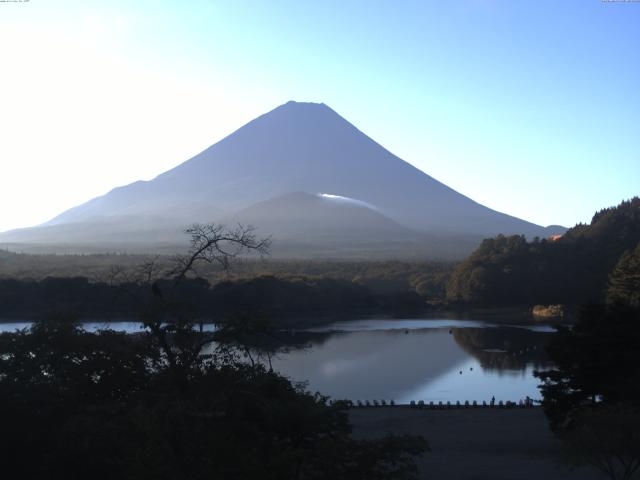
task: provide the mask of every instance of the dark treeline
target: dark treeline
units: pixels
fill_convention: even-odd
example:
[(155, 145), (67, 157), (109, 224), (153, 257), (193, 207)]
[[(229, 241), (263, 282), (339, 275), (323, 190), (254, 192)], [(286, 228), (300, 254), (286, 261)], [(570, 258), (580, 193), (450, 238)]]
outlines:
[[(283, 279), (267, 275), (252, 279), (220, 282), (213, 286), (203, 278), (186, 279), (175, 287), (170, 280), (158, 280), (156, 290), (171, 300), (189, 304), (195, 315), (206, 320), (213, 320), (240, 314), (254, 314), (270, 318), (274, 324), (294, 316), (303, 318), (384, 312), (395, 313), (424, 310), (428, 305), (415, 291), (405, 290), (376, 291), (365, 285), (341, 279), (299, 277)], [(91, 282), (85, 277), (65, 278), (48, 277), (40, 281), (7, 279), (0, 280), (0, 316), (7, 318), (40, 318), (53, 311), (70, 313), (87, 318), (98, 318), (137, 317), (140, 299), (151, 295), (148, 286), (137, 282), (110, 284), (103, 282)]]
[(99, 282), (90, 282), (86, 277), (59, 278), (50, 277), (40, 281), (30, 280), (6, 279), (0, 280), (0, 315), (5, 317), (28, 318), (37, 318), (48, 315), (51, 311), (64, 312), (72, 312), (83, 317), (99, 316), (107, 318), (122, 316), (130, 316), (136, 313), (135, 304), (132, 297), (125, 295), (124, 289), (131, 291), (134, 295), (139, 293), (140, 287), (134, 284), (124, 285), (120, 288)]
[[(375, 294), (390, 295), (399, 295), (415, 291), (429, 303), (440, 304), (445, 301), (445, 287), (455, 264), (444, 262), (420, 261), (346, 261), (288, 260), (244, 258), (236, 258), (231, 271), (222, 271), (214, 265), (201, 265), (198, 269), (198, 276), (205, 279), (212, 285), (230, 280), (242, 282), (259, 277), (274, 277), (286, 281), (298, 282), (302, 279), (309, 282), (330, 279), (366, 286)], [(169, 268), (174, 258), (168, 255), (152, 257), (140, 255), (120, 254), (68, 255), (42, 255), (22, 254), (0, 250), (0, 279), (24, 280), (32, 284), (52, 277), (61, 278), (87, 278), (89, 283), (95, 284), (104, 283), (111, 284), (114, 272), (127, 273), (123, 277), (134, 276), (140, 266), (153, 260), (159, 270)]]
[[(355, 281), (384, 280), (390, 286), (410, 285), (416, 287), (430, 276), (439, 277), (446, 276), (453, 268), (454, 262), (428, 261), (371, 260), (322, 260), (284, 259), (246, 257), (234, 259), (232, 271), (222, 271), (214, 266), (200, 265), (197, 274), (213, 283), (228, 279), (243, 279), (269, 275), (280, 277), (299, 276), (346, 279)], [(155, 256), (120, 253), (88, 254), (69, 254), (63, 255), (18, 253), (7, 250), (0, 250), (0, 277), (22, 279), (42, 279), (49, 276), (62, 277), (85, 277), (99, 280), (110, 277), (114, 269), (131, 270), (146, 262), (151, 258), (160, 266), (172, 264), (175, 255), (159, 255)]]
[(317, 316), (356, 313), (379, 312), (400, 313), (411, 310), (415, 311), (428, 308), (425, 302), (416, 292), (391, 290), (387, 292), (377, 292), (367, 286), (349, 281), (329, 278), (313, 279), (302, 277), (286, 280), (268, 276), (237, 282), (220, 282), (212, 290), (211, 298), (216, 312), (222, 315), (235, 314), (240, 308), (244, 311), (259, 313), (267, 312), (273, 315), (296, 315)]
[[(611, 275), (617, 267), (618, 276), (623, 275), (624, 265), (616, 267), (619, 262), (627, 263), (634, 260), (630, 257), (640, 242), (640, 198), (636, 197), (617, 206), (597, 212), (589, 225), (580, 224), (570, 230), (559, 239), (535, 239), (529, 243), (523, 236), (505, 236), (484, 240), (477, 250), (467, 259), (456, 267), (447, 285), (447, 298), (449, 302), (498, 305), (569, 304), (577, 305), (605, 299)], [(617, 288), (624, 288), (622, 281)]]

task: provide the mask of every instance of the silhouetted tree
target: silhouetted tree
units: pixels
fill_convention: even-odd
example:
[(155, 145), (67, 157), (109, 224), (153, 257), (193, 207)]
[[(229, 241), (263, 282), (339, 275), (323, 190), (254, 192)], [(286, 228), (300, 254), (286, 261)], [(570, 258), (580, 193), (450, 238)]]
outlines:
[[(219, 332), (201, 333), (195, 329), (194, 309), (179, 297), (185, 287), (197, 289), (198, 282), (187, 278), (199, 262), (219, 261), (224, 268), (240, 247), (259, 250), (261, 244), (245, 234), (226, 236), (221, 229), (197, 229), (191, 249), (169, 279), (157, 279), (154, 265), (146, 267), (142, 283), (131, 294), (141, 303), (140, 312), (147, 330), (131, 335), (109, 331), (88, 334), (73, 318), (58, 317), (36, 322), (29, 330), (0, 334), (0, 450), (3, 456), (3, 473), (18, 472), (23, 479), (215, 479), (260, 480), (381, 479), (411, 479), (416, 477), (415, 457), (428, 448), (422, 437), (406, 436), (369, 440), (353, 440), (344, 404), (327, 405), (327, 397), (313, 395), (257, 362), (252, 365), (238, 359), (238, 352), (247, 347), (242, 338), (264, 334), (256, 324), (222, 326)], [(231, 242), (232, 251), (222, 246), (221, 241)]]

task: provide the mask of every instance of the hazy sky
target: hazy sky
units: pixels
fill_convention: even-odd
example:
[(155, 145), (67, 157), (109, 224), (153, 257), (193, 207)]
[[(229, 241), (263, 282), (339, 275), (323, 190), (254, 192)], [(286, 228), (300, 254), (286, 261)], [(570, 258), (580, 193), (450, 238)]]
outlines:
[(541, 224), (588, 222), (594, 211), (640, 193), (640, 3), (592, 0), (558, 1), (461, 0), (417, 1), (159, 1), (94, 1), (33, 0), (23, 3), (0, 3), (0, 166), (0, 230), (39, 223), (72, 206), (134, 180), (149, 179), (189, 158), (255, 117), (289, 100), (324, 102), (392, 152), (460, 192), (489, 207)]

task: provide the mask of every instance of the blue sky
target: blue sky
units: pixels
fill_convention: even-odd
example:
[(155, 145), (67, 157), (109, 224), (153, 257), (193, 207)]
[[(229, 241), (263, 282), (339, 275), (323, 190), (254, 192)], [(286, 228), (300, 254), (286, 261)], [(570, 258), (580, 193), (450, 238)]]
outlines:
[(2, 164), (0, 202), (14, 207), (2, 211), (0, 230), (42, 222), (65, 209), (126, 183), (150, 178), (178, 164), (260, 114), (290, 100), (324, 102), (392, 152), (460, 192), (489, 207), (544, 225), (554, 223), (569, 225), (589, 221), (595, 211), (640, 193), (640, 2), (467, 0), (406, 2), (342, 1), (112, 1), (108, 2), (32, 0), (26, 3), (0, 3), (0, 62), (4, 66), (0, 81), (0, 157)]

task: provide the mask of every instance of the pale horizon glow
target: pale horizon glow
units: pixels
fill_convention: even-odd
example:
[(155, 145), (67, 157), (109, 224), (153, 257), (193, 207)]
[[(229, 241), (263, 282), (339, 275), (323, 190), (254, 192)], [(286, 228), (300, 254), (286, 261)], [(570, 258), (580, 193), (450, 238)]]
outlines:
[(0, 3), (0, 60), (4, 70), (0, 80), (0, 155), (2, 170), (0, 231), (43, 223), (65, 210), (137, 180), (149, 180), (193, 156), (256, 117), (290, 100), (323, 102), (397, 156), (482, 205), (543, 225), (588, 222), (595, 211), (640, 194), (640, 57), (640, 2), (509, 2), (479, 0), (408, 2), (401, 7), (384, 2), (217, 2), (123, 1), (101, 2), (62, 0), (55, 2)]

